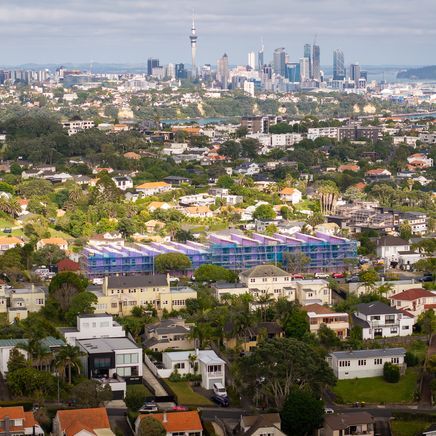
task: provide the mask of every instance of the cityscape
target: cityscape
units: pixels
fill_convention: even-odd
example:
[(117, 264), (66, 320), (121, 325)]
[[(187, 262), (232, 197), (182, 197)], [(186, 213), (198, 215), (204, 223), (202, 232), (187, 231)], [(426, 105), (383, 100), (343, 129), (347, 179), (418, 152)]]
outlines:
[(270, 5), (252, 1), (210, 3), (164, 0), (160, 2), (53, 0), (5, 2), (0, 7), (0, 222), (0, 435), (74, 436), (436, 436), (436, 74), (435, 1), (419, 0), (416, 10), (403, 0), (387, 5), (371, 0), (358, 3), (317, 0), (306, 2), (277, 0)]

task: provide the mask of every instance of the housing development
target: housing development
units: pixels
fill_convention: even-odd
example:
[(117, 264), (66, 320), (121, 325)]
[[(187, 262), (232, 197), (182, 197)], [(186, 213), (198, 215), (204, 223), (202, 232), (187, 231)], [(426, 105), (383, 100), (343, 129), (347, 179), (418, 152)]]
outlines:
[[(4, 53), (0, 55), (0, 435), (268, 436), (436, 435), (436, 168), (436, 67), (399, 65), (400, 54), (385, 49), (385, 65), (380, 65), (379, 49), (370, 51), (350, 32), (367, 41), (363, 29), (390, 35), (391, 27), (377, 28), (369, 2), (339, 11), (334, 1), (314, 2), (309, 15), (305, 5), (286, 5), (261, 12), (249, 8), (239, 13), (240, 4), (213, 4), (187, 15), (178, 2), (163, 1), (158, 5), (125, 2), (112, 14), (115, 2), (75, 3), (74, 12), (47, 0), (54, 9), (16, 5), (7, 0)], [(59, 42), (34, 43), (36, 63), (26, 44), (15, 54), (9, 19), (29, 26), (41, 19), (41, 41), (47, 41), (45, 22), (67, 21), (62, 41), (78, 41), (62, 53), (70, 63), (48, 62)], [(146, 57), (139, 63), (124, 61), (138, 57), (136, 23), (147, 13)], [(424, 65), (415, 33), (404, 24), (415, 54), (404, 44), (404, 63)], [(79, 46), (83, 55), (114, 56), (110, 63), (80, 64), (74, 56)], [(420, 11), (420, 38), (435, 32), (425, 21), (436, 12), (431, 4)], [(295, 33), (322, 11), (333, 27), (327, 31), (320, 23)], [(246, 40), (261, 15), (265, 37)], [(210, 38), (219, 28), (223, 33), (218, 52)], [(403, 10), (401, 1), (389, 7), (392, 20)], [(161, 43), (171, 35), (172, 43), (163, 51)], [(179, 35), (184, 37), (184, 52), (179, 51)], [(150, 30), (161, 25), (160, 39)], [(85, 48), (81, 43), (84, 34), (90, 35)]]

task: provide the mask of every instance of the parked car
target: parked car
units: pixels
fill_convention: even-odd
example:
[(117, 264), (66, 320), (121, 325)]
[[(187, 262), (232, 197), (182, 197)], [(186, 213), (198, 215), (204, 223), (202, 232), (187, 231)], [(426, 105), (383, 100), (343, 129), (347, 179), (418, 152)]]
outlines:
[(330, 414), (334, 414), (335, 413), (333, 409), (331, 408), (325, 408), (324, 411), (326, 415)]
[(325, 279), (329, 278), (329, 274), (328, 273), (318, 272), (316, 273), (315, 273), (314, 277), (318, 279)]
[(302, 274), (294, 274), (292, 275), (293, 279), (304, 279), (304, 275)]
[(345, 278), (345, 274), (340, 272), (336, 273), (334, 273), (332, 274), (332, 278), (336, 279), (340, 279)]
[(358, 283), (359, 281), (359, 277), (357, 276), (352, 276), (345, 279), (346, 283)]
[(222, 407), (227, 407), (229, 406), (229, 402), (228, 397), (219, 396), (217, 395), (213, 395), (211, 398), (213, 402)]
[(227, 397), (227, 392), (225, 386), (221, 383), (218, 382), (213, 384), (213, 391), (215, 395), (223, 397)]
[(145, 402), (142, 407), (137, 411), (139, 412), (146, 413), (157, 412), (158, 410), (157, 404), (153, 401), (147, 401), (149, 402)]
[(12, 229), (10, 228), (4, 228), (3, 231), (3, 233), (10, 234), (12, 233)]
[(419, 282), (432, 282), (433, 280), (433, 279), (432, 275), (425, 275), (419, 278), (418, 279)]

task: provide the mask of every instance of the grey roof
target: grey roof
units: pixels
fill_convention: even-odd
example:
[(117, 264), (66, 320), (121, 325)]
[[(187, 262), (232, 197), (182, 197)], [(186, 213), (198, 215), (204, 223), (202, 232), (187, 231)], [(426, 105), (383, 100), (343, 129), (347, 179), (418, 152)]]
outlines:
[(409, 245), (409, 242), (399, 237), (391, 236), (392, 235), (387, 235), (377, 239), (377, 245), (378, 247), (383, 246), (400, 246)]
[(214, 284), (213, 287), (217, 289), (235, 289), (248, 288), (245, 284), (241, 283), (222, 282), (218, 282)]
[(190, 329), (184, 326), (176, 325), (172, 326), (164, 327), (159, 327), (155, 329), (156, 333), (156, 334), (160, 335), (165, 334), (170, 334), (185, 333), (189, 333)]
[(120, 289), (136, 287), (168, 286), (168, 282), (167, 275), (161, 274), (157, 274), (155, 275), (145, 275), (123, 276), (114, 276), (108, 277), (108, 288), (120, 288)]
[(80, 318), (97, 318), (108, 317), (112, 317), (112, 315), (105, 313), (101, 313), (99, 314), (82, 314), (76, 315)]
[(375, 301), (370, 303), (361, 303), (357, 305), (357, 311), (365, 315), (373, 315), (394, 314), (398, 314), (402, 312), (386, 304), (379, 301)]
[(242, 416), (241, 420), (244, 424), (244, 426), (248, 426), (249, 430), (243, 434), (245, 436), (250, 436), (256, 433), (259, 429), (266, 428), (274, 427), (279, 429), (281, 422), (280, 415), (277, 413), (269, 413), (271, 414), (266, 414), (250, 416)]
[(133, 341), (126, 337), (121, 337), (119, 338), (111, 338), (89, 339), (85, 339), (77, 341), (89, 354), (95, 354), (111, 352), (118, 350), (135, 349), (139, 348)]
[(241, 272), (241, 276), (249, 278), (262, 277), (282, 277), (289, 276), (289, 273), (273, 265), (259, 265), (252, 268), (245, 270)]
[(358, 350), (331, 352), (330, 355), (334, 356), (338, 359), (371, 358), (390, 357), (395, 356), (401, 356), (405, 355), (406, 351), (404, 348), (386, 348), (382, 349), (378, 349)]
[(324, 425), (334, 430), (344, 430), (352, 425), (367, 424), (373, 423), (373, 416), (367, 412), (355, 412), (351, 413), (339, 414), (326, 415), (324, 421)]
[(352, 325), (354, 326), (358, 326), (364, 328), (370, 328), (370, 324), (366, 321), (358, 317), (354, 314), (352, 314)]

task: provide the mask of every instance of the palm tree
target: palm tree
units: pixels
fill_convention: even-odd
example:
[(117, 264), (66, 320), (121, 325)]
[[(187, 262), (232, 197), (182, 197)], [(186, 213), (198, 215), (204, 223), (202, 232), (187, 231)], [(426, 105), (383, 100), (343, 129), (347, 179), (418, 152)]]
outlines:
[(336, 205), (337, 200), (339, 196), (339, 191), (335, 183), (328, 181), (330, 182), (325, 182), (319, 185), (317, 189), (317, 192), (320, 199), (321, 208), (321, 212), (325, 215), (334, 212)]
[(80, 351), (79, 347), (74, 346), (68, 345), (61, 347), (56, 357), (56, 365), (60, 373), (65, 380), (65, 375), (68, 370), (68, 383), (71, 384), (72, 382), (72, 368), (74, 367), (80, 375), (81, 364), (80, 357), (85, 354)]
[(261, 317), (262, 321), (266, 321), (266, 309), (273, 301), (271, 294), (266, 294), (262, 295), (259, 295), (256, 300), (256, 304), (258, 305), (260, 309)]
[(17, 200), (14, 198), (9, 199), (4, 197), (0, 197), (0, 211), (12, 216), (14, 218), (18, 215), (21, 209), (21, 208)]

